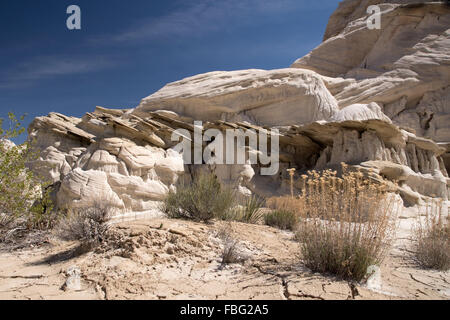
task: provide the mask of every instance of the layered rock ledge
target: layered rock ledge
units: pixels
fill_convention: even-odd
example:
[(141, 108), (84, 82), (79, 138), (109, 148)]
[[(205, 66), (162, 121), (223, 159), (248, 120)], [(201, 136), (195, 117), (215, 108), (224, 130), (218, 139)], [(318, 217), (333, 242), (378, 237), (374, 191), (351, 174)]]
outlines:
[[(176, 114), (164, 111), (148, 112), (144, 119), (129, 112), (113, 110), (98, 107), (93, 113), (88, 113), (81, 119), (66, 117), (60, 114), (52, 113), (45, 117), (36, 118), (29, 128), (29, 135), (41, 151), (41, 158), (32, 165), (47, 179), (52, 181), (57, 191), (56, 196), (58, 208), (84, 206), (100, 198), (121, 209), (135, 211), (154, 210), (180, 176), (192, 173), (194, 165), (184, 164), (182, 155), (174, 150), (175, 143), (170, 139), (175, 130), (181, 128), (194, 132), (193, 123), (183, 121)], [(304, 125), (278, 127), (280, 144), (280, 172), (273, 176), (260, 176), (260, 165), (219, 165), (209, 166), (224, 183), (233, 184), (243, 193), (253, 192), (266, 196), (281, 194), (287, 191), (287, 168), (296, 167), (300, 173), (305, 170), (339, 166), (343, 162), (373, 169), (373, 174), (401, 183), (398, 192), (417, 202), (421, 195), (448, 198), (448, 175), (441, 155), (447, 150), (431, 140), (419, 137), (383, 120), (373, 119), (360, 121), (350, 120), (338, 122), (316, 122)], [(245, 130), (249, 129), (268, 133), (268, 129), (245, 122), (214, 121), (203, 123), (203, 129), (215, 128), (224, 131), (231, 128)]]

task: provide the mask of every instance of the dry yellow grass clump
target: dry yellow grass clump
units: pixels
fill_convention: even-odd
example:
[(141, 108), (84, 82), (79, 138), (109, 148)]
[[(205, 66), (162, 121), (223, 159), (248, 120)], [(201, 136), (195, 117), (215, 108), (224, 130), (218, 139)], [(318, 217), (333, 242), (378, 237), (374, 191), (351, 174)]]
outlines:
[(441, 199), (437, 201), (429, 202), (425, 208), (425, 216), (421, 220), (419, 216), (418, 222), (414, 230), (414, 235), (416, 242), (416, 258), (421, 265), (428, 268), (447, 271), (450, 267), (450, 228), (448, 211), (446, 213)]
[(303, 260), (308, 267), (314, 271), (324, 273), (330, 273), (346, 279), (359, 281), (364, 278), (369, 266), (381, 263), (391, 243), (395, 230), (396, 213), (399, 207), (393, 196), (386, 192), (385, 186), (366, 177), (359, 171), (349, 171), (346, 165), (342, 163), (343, 169), (342, 177), (338, 177), (336, 171), (327, 170), (322, 172), (311, 171), (302, 176), (303, 189), (300, 197), (295, 201), (299, 207), (300, 221), (297, 228), (297, 238), (301, 244)]
[(304, 206), (303, 199), (296, 197), (287, 196), (283, 196), (281, 197), (272, 197), (266, 200), (266, 201), (268, 208), (276, 210), (281, 210), (290, 211), (294, 212), (298, 214), (302, 211)]

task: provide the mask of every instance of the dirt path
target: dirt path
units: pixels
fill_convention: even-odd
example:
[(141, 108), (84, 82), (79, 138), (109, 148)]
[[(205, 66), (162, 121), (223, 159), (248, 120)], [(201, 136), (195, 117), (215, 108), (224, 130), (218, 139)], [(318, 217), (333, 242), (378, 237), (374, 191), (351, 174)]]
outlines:
[[(298, 258), (299, 246), (293, 239), (293, 234), (265, 226), (218, 222), (208, 225), (179, 220), (156, 219), (121, 223), (117, 225), (115, 235), (109, 243), (92, 253), (69, 259), (67, 253), (75, 244), (55, 243), (47, 247), (10, 253), (0, 253), (0, 299), (450, 299), (450, 273), (419, 269), (414, 263), (410, 253), (403, 244), (396, 245), (381, 267), (381, 279), (375, 281), (369, 288), (313, 273), (301, 265)], [(240, 241), (239, 248), (242, 256), (248, 257), (244, 264), (221, 265), (222, 242), (218, 234), (227, 226), (231, 226), (234, 235)], [(63, 288), (68, 276), (67, 271), (71, 266), (81, 271), (81, 288)]]

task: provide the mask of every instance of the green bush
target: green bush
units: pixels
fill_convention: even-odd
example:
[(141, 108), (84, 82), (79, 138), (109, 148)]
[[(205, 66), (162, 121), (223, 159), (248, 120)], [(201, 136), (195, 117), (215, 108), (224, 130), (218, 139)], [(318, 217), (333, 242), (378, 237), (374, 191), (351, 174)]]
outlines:
[(10, 125), (9, 129), (2, 129), (3, 119), (0, 119), (0, 227), (8, 229), (25, 229), (38, 228), (42, 229), (52, 227), (55, 220), (53, 216), (48, 212), (52, 212), (52, 207), (49, 198), (49, 191), (48, 185), (27, 168), (27, 164), (37, 158), (38, 154), (33, 151), (29, 142), (16, 146), (8, 140), (17, 137), (26, 131), (20, 122), (25, 118), (23, 116), (18, 119), (13, 113), (9, 113), (8, 118)]
[(208, 221), (214, 218), (222, 218), (228, 216), (235, 203), (235, 195), (232, 190), (221, 186), (214, 174), (201, 173), (195, 176), (192, 183), (188, 184), (182, 184), (178, 185), (176, 192), (170, 191), (164, 202), (163, 211), (171, 218), (180, 218), (189, 219), (197, 221)]
[(265, 215), (264, 220), (265, 220), (265, 224), (274, 227), (276, 227), (283, 230), (294, 230), (294, 229), (297, 224), (297, 218), (296, 214), (291, 211), (283, 210), (275, 210)]

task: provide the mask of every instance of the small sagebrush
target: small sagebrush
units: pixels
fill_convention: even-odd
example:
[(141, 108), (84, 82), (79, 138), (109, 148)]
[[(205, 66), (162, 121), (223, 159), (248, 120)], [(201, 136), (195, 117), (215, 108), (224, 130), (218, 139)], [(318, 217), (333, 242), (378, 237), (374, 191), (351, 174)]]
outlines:
[(434, 201), (426, 205), (425, 216), (421, 221), (420, 218), (414, 229), (415, 249), (416, 259), (423, 267), (433, 269), (445, 271), (450, 269), (450, 225), (448, 219), (448, 215), (444, 211), (444, 207), (442, 201)]
[(80, 241), (80, 245), (84, 250), (82, 251), (89, 251), (96, 247), (106, 240), (110, 227), (110, 221), (113, 209), (100, 203), (95, 203), (95, 204), (87, 208), (73, 210), (65, 217), (61, 219), (55, 228), (55, 232), (58, 238), (65, 241)]
[(195, 176), (191, 184), (182, 184), (178, 185), (177, 190), (169, 193), (163, 204), (163, 211), (171, 218), (180, 218), (189, 219), (197, 221), (208, 221), (214, 218), (220, 218), (228, 215), (229, 211), (234, 207), (235, 199), (234, 192), (230, 189), (222, 187), (215, 175), (202, 173)]
[(242, 255), (239, 251), (239, 242), (234, 235), (231, 227), (223, 227), (219, 232), (218, 236), (222, 240), (223, 244), (223, 248), (221, 256), (222, 260), (221, 262), (222, 266), (228, 264), (241, 263), (245, 261), (246, 257)]
[(224, 243), (224, 248), (222, 252), (222, 264), (229, 264), (238, 263), (241, 261), (240, 257), (237, 252), (237, 247), (238, 243), (237, 241), (233, 239), (229, 239), (228, 241)]
[(296, 237), (301, 243), (302, 255), (305, 265), (315, 272), (329, 273), (345, 279), (359, 281), (365, 277), (368, 267), (372, 265), (379, 265), (383, 260), (392, 241), (395, 230), (396, 212), (399, 206), (394, 197), (388, 194), (384, 185), (373, 181), (366, 177), (360, 172), (349, 172), (343, 163), (343, 177), (338, 177), (336, 172), (328, 170), (321, 173), (313, 171), (303, 177), (303, 192), (301, 196), (303, 207), (300, 211), (301, 217)]
[(294, 212), (286, 210), (276, 210), (266, 214), (264, 218), (265, 222), (266, 225), (278, 228), (284, 230), (294, 230), (295, 226), (297, 225), (298, 221), (297, 215)]

